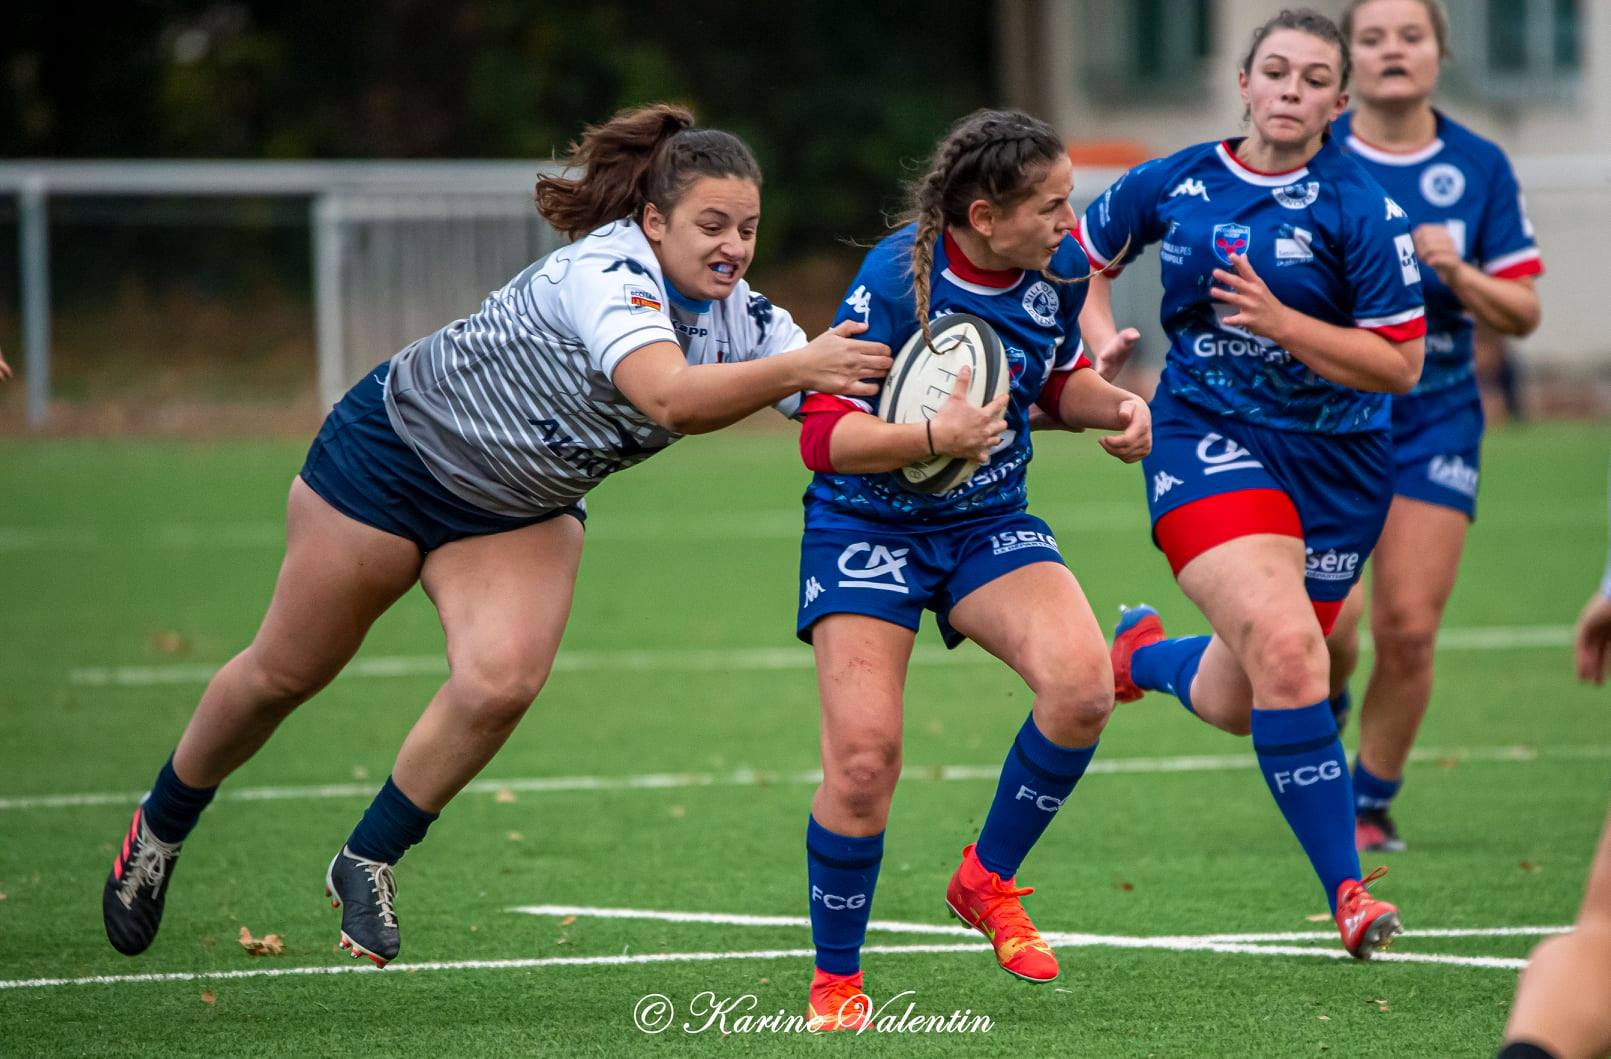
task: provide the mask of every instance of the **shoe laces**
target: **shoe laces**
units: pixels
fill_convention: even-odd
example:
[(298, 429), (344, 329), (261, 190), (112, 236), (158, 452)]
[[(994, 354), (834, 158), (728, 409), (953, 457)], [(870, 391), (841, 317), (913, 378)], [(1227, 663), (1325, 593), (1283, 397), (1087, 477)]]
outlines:
[(1374, 899), (1368, 890), (1369, 886), (1385, 876), (1388, 872), (1388, 867), (1383, 864), (1374, 869), (1349, 890), (1346, 903), (1351, 906), (1357, 903)]
[(1033, 887), (1020, 887), (1009, 884), (992, 875), (989, 882), (995, 895), (983, 905), (978, 918), (981, 923), (996, 918), (990, 925), (996, 934), (1006, 933), (1010, 938), (1002, 944), (1004, 949), (1010, 949), (1009, 956), (1030, 947), (1051, 951), (1021, 904), (1021, 898), (1034, 892)]
[(168, 868), (180, 852), (180, 844), (169, 844), (157, 839), (142, 819), (130, 859), (121, 881), (119, 897), (125, 907), (130, 907), (134, 898), (142, 887), (149, 887), (154, 895), (159, 892)]
[(392, 864), (353, 857), (366, 873), (378, 907), (378, 914), (387, 927), (396, 928), (397, 922), (394, 908), (395, 894), (395, 881)]

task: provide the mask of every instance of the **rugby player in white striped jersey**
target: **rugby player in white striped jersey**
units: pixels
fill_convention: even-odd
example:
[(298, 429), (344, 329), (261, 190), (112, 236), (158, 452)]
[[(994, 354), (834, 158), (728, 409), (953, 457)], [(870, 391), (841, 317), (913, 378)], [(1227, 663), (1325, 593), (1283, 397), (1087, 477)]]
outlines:
[(538, 211), (573, 242), (523, 270), (469, 315), (410, 345), (355, 386), (331, 412), (289, 494), (287, 551), (268, 613), (252, 643), (214, 675), (171, 758), (137, 809), (104, 888), (103, 915), (111, 944), (129, 956), (153, 941), (180, 848), (221, 781), (253, 755), (288, 714), (334, 678), (356, 651), (371, 624), (418, 580), (436, 607), (446, 633), (450, 674), (404, 741), (391, 774), (326, 873), (327, 893), (342, 912), (342, 946), (382, 966), (400, 951), (393, 866), (450, 801), (494, 756), (534, 700), (548, 675), (569, 611), (582, 546), (583, 496), (603, 478), (652, 456), (685, 434), (713, 431), (769, 405), (793, 416), (805, 391), (870, 396), (891, 364), (887, 346), (851, 338), (866, 325), (849, 321), (809, 342), (792, 318), (746, 284), (760, 213), (760, 170), (748, 148), (730, 133), (696, 128), (686, 109), (653, 104), (587, 129), (569, 158), (571, 176), (541, 178), (536, 189)]

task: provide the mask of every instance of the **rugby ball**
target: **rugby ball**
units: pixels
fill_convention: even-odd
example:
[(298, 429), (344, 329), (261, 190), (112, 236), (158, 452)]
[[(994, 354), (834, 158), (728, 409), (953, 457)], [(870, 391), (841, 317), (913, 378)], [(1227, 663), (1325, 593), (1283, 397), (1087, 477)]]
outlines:
[[(972, 379), (965, 399), (980, 408), (1007, 391), (1010, 381), (1006, 355), (1000, 338), (988, 323), (975, 315), (957, 313), (941, 317), (931, 322), (932, 346), (926, 344), (920, 328), (897, 353), (882, 393), (878, 411), (881, 418), (890, 423), (920, 423), (931, 420), (956, 387), (956, 381), (963, 365), (972, 368)], [(941, 453), (895, 471), (900, 484), (914, 492), (926, 494), (944, 493), (967, 481), (980, 465)]]

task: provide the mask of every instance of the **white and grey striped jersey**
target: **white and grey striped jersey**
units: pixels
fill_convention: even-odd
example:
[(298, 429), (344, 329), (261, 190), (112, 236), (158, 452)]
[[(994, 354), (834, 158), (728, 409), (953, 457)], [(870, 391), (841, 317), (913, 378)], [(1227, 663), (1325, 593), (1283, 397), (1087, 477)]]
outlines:
[[(646, 238), (637, 224), (623, 219), (606, 225), (531, 265), (486, 298), (478, 311), (409, 346), (393, 357), (384, 399), (391, 423), (450, 492), (487, 511), (517, 517), (541, 514), (574, 504), (607, 475), (642, 461), (679, 438), (634, 407), (612, 383), (614, 370), (628, 354), (652, 342), (678, 342), (691, 365), (759, 359), (802, 346), (808, 339), (790, 316), (740, 280), (731, 294), (717, 302), (693, 302), (671, 289)], [(802, 399), (796, 394), (775, 406), (785, 415), (794, 416)]]

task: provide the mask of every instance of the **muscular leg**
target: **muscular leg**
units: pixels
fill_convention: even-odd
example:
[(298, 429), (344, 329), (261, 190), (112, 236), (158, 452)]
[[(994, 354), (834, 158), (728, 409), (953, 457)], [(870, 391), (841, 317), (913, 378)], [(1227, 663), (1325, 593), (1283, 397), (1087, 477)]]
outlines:
[(859, 959), (883, 853), (883, 833), (901, 764), (902, 697), (914, 634), (904, 627), (863, 615), (838, 613), (821, 618), (812, 629), (821, 705), (823, 780), (813, 798), (806, 839), (809, 906), (819, 985), (823, 977), (859, 974)]
[(1359, 760), (1372, 774), (1392, 781), (1400, 778), (1431, 696), (1436, 633), (1455, 581), (1468, 523), (1463, 512), (1401, 496), (1395, 498), (1373, 557), (1372, 609), (1373, 667), (1361, 710)]
[(291, 486), (287, 515), (287, 548), (269, 609), (252, 643), (213, 676), (187, 726), (174, 756), (174, 771), (187, 786), (202, 788), (214, 787), (260, 749), (278, 725), (290, 712), (331, 681), (357, 650), (372, 623), (416, 581), (422, 557), (412, 542), (353, 520), (332, 508), (298, 477)]
[(1527, 1041), (1544, 1047), (1560, 1059), (1592, 1059), (1611, 1053), (1611, 935), (1611, 817), (1607, 819), (1591, 869), (1585, 896), (1575, 927), (1570, 933), (1548, 940), (1534, 950), (1520, 980), (1505, 1035), (1506, 1042)]
[(425, 812), (437, 812), (495, 756), (534, 700), (548, 677), (569, 613), (582, 549), (583, 528), (575, 518), (563, 516), (514, 530), (455, 541), (429, 553), (420, 580), (438, 610), (446, 635), (450, 674), (405, 739), (391, 778), (408, 799)]

